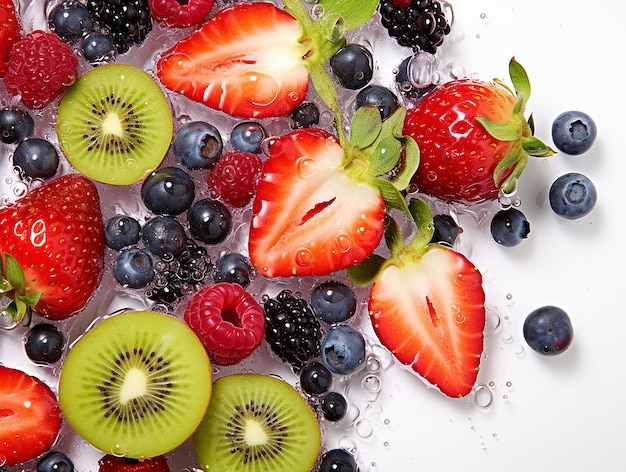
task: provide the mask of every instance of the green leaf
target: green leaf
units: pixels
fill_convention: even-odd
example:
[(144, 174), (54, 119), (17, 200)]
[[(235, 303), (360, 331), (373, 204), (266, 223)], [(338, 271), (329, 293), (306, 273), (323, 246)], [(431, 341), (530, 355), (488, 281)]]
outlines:
[(357, 108), (352, 120), (350, 131), (350, 141), (353, 146), (359, 149), (363, 149), (371, 145), (378, 137), (381, 131), (383, 123), (380, 113), (377, 107), (373, 106), (366, 106)]
[(6, 277), (11, 286), (20, 294), (24, 294), (25, 285), (25, 281), (23, 272), (19, 264), (15, 258), (9, 254), (5, 254), (6, 266)]
[(404, 239), (400, 227), (395, 219), (388, 215), (387, 220), (385, 227), (385, 240), (387, 245), (391, 252), (392, 257), (400, 253), (404, 246)]
[(403, 138), (404, 144), (404, 161), (399, 171), (390, 181), (398, 190), (403, 191), (408, 189), (412, 178), (418, 168), (420, 159), (419, 147), (414, 139), (410, 137)]
[(375, 184), (379, 190), (388, 208), (395, 208), (402, 211), (408, 217), (410, 217), (410, 213), (404, 197), (396, 187), (389, 181), (382, 179), (375, 179)]
[(404, 123), (406, 115), (406, 109), (403, 107), (398, 107), (394, 113), (385, 119), (383, 123), (383, 131), (385, 134), (389, 134), (399, 138), (403, 136)]
[(344, 26), (346, 30), (357, 28), (367, 22), (375, 13), (380, 0), (321, 0), (317, 3), (322, 6), (324, 10), (324, 15), (335, 13), (341, 15), (344, 21)]
[(522, 147), (526, 153), (532, 156), (537, 157), (548, 157), (554, 154), (553, 150), (539, 139), (533, 136), (529, 137), (530, 138), (525, 138), (522, 142)]
[(516, 92), (517, 100), (513, 110), (513, 114), (521, 114), (524, 112), (526, 104), (530, 96), (531, 90), (530, 80), (524, 68), (513, 57), (509, 63), (509, 72), (510, 78)]
[[(514, 166), (518, 167), (518, 163), (523, 162), (522, 171), (527, 161), (527, 155), (518, 143), (511, 148), (507, 154), (497, 165), (494, 170), (494, 184), (499, 188), (502, 184), (502, 179), (509, 169)], [(518, 176), (521, 175), (521, 171)]]
[(491, 136), (498, 140), (507, 142), (514, 141), (518, 141), (521, 137), (521, 130), (519, 124), (515, 122), (495, 122), (483, 116), (477, 116), (476, 119)]
[(377, 142), (376, 147), (370, 157), (370, 161), (372, 165), (372, 174), (377, 175), (383, 175), (393, 170), (401, 157), (402, 145), (394, 136), (385, 136)]
[(349, 267), (346, 270), (348, 275), (356, 285), (366, 286), (372, 283), (382, 268), (386, 261), (386, 259), (381, 256), (376, 254), (372, 254), (358, 265)]
[(409, 203), (409, 209), (412, 217), (416, 225), (417, 231), (415, 236), (411, 242), (410, 247), (416, 250), (425, 248), (431, 240), (434, 233), (433, 214), (429, 205), (424, 200), (417, 198), (412, 198)]
[(21, 299), (28, 307), (33, 308), (36, 306), (40, 299), (42, 294), (41, 292), (37, 292), (33, 293), (30, 293), (20, 297)]

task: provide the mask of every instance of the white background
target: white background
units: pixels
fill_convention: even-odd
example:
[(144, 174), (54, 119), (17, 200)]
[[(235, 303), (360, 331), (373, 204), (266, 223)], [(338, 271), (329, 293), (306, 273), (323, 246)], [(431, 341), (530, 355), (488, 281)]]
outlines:
[[(458, 0), (453, 3), (456, 21), (439, 58), (446, 62), (457, 62), (480, 79), (501, 78), (508, 82), (507, 64), (512, 55), (525, 66), (533, 86), (528, 109), (534, 113), (537, 135), (551, 145), (550, 128), (553, 119), (564, 110), (577, 109), (589, 113), (595, 120), (600, 134), (592, 150), (581, 156), (556, 155), (545, 161), (532, 158), (520, 183), (520, 206), (531, 222), (530, 238), (515, 248), (500, 248), (488, 236), (488, 219), (461, 215), (463, 230), (460, 247), (483, 273), (489, 313), (485, 355), (478, 381), (493, 394), (489, 407), (479, 407), (473, 396), (456, 401), (426, 387), (420, 379), (393, 364), (382, 374), (382, 389), (376, 402), (362, 402), (359, 417), (373, 430), (359, 433), (345, 426), (327, 434), (327, 444), (353, 446), (363, 472), (430, 470), (446, 471), (459, 470), (625, 470), (623, 425), (626, 420), (624, 342), (626, 323), (623, 237), (626, 226), (623, 221), (623, 112), (624, 106), (622, 49), (626, 44), (622, 22), (626, 17), (626, 3), (607, 0), (592, 2), (556, 0)], [(520, 331), (525, 317), (533, 308), (548, 304), (558, 305), (569, 312), (576, 333), (569, 351), (557, 357), (541, 357), (526, 346)], [(553, 179), (570, 170), (585, 173), (597, 184), (599, 204), (590, 215), (577, 222), (561, 220), (547, 206), (547, 191)], [(0, 361), (40, 374), (42, 369), (26, 363), (16, 334), (0, 333)], [(77, 470), (96, 470), (89, 448), (77, 439), (70, 445), (87, 452), (75, 455)], [(488, 214), (494, 207), (480, 209)]]

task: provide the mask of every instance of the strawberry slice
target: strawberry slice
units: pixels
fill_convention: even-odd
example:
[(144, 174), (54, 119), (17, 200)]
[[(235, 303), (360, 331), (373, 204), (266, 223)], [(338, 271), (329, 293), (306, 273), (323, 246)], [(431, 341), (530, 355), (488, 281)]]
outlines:
[(447, 247), (429, 243), (432, 233), (432, 214), (426, 203), (416, 199), (409, 204), (418, 224), (418, 231), (414, 240), (405, 246), (399, 229), (395, 222), (390, 223), (387, 228), (392, 256), (385, 261), (378, 257), (371, 257), (362, 267), (354, 269), (351, 273), (360, 283), (358, 271), (376, 266), (378, 271), (374, 273), (374, 283), (371, 289), (368, 305), (373, 328), (383, 345), (387, 347), (402, 364), (408, 365), (428, 382), (438, 387), (443, 394), (452, 397), (461, 397), (470, 393), (476, 380), (483, 350), (483, 332), (485, 324), (485, 295), (482, 285), (482, 276), (473, 264), (463, 255)]
[[(22, 463), (36, 457), (49, 449), (56, 439), (61, 426), (61, 410), (55, 395), (49, 387), (40, 380), (21, 371), (0, 365), (0, 461), (4, 466)], [(1, 461), (6, 458), (6, 462)]]
[(61, 177), (31, 191), (12, 204), (0, 209), (0, 261), (4, 261), (4, 267), (0, 262), (0, 294), (12, 298), (14, 303), (8, 308), (17, 322), (22, 319), (29, 306), (39, 314), (51, 319), (64, 319), (84, 308), (98, 286), (102, 275), (104, 251), (104, 233), (98, 193), (93, 182), (75, 173)]
[(249, 241), (249, 254), (251, 262), (266, 277), (324, 275), (358, 263), (374, 251), (382, 237), (384, 229), (385, 204), (377, 187), (350, 177), (342, 166), (344, 150), (335, 137), (324, 130), (311, 128), (295, 131), (273, 140), (269, 148), (270, 157), (265, 162), (254, 202)]
[(309, 74), (303, 58), (308, 51), (299, 41), (302, 31), (300, 24), (294, 17), (269, 2), (243, 3), (228, 6), (220, 11), (200, 28), (165, 52), (157, 64), (157, 74), (164, 86), (193, 100), (235, 116), (254, 118), (286, 115), (304, 99), (308, 90)]

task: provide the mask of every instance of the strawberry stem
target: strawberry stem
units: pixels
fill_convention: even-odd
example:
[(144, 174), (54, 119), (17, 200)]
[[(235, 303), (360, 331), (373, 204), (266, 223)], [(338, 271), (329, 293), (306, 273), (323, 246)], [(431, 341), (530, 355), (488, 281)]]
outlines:
[(4, 258), (4, 264), (0, 257), (0, 296), (10, 299), (11, 301), (4, 311), (11, 319), (14, 323), (18, 324), (25, 319), (29, 319), (30, 310), (36, 306), (41, 296), (41, 292), (30, 293), (26, 293), (25, 284), (25, 279), (23, 271), (16, 259), (7, 253)]

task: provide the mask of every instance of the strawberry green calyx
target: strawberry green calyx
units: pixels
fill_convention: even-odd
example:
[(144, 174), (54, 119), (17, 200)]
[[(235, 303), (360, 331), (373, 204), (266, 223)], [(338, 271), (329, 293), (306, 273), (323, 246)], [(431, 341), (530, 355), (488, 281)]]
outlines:
[(383, 122), (378, 108), (369, 106), (357, 109), (351, 122), (350, 131), (350, 140), (341, 144), (344, 149), (344, 167), (349, 175), (353, 174), (359, 180), (368, 181), (380, 191), (387, 206), (398, 209), (410, 216), (406, 201), (401, 192), (408, 188), (412, 176), (415, 172), (419, 164), (419, 148), (413, 139), (402, 134), (404, 120), (407, 111), (401, 107)]
[(428, 249), (434, 233), (433, 214), (428, 204), (420, 198), (412, 198), (407, 207), (416, 226), (415, 236), (406, 244), (400, 227), (394, 218), (389, 215), (385, 227), (385, 241), (390, 251), (390, 255), (387, 259), (377, 254), (373, 254), (358, 265), (348, 268), (347, 272), (351, 279), (358, 285), (365, 286), (370, 285), (385, 268), (390, 265), (401, 265), (420, 259)]
[(23, 321), (24, 319), (28, 320), (30, 312), (40, 300), (41, 292), (29, 293), (26, 292), (24, 274), (19, 264), (15, 258), (9, 254), (5, 254), (5, 264), (0, 259), (0, 296), (10, 299), (11, 301), (3, 310), (16, 325)]
[(510, 121), (500, 122), (495, 122), (485, 117), (476, 117), (477, 120), (491, 136), (501, 141), (514, 143), (507, 154), (495, 168), (493, 177), (495, 185), (505, 193), (510, 193), (515, 189), (516, 183), (522, 174), (528, 161), (528, 156), (541, 157), (547, 157), (554, 154), (553, 150), (534, 135), (534, 124), (532, 114), (528, 120), (524, 117), (527, 102), (530, 96), (531, 88), (528, 76), (524, 68), (513, 57), (509, 63), (509, 75), (515, 91), (513, 91), (499, 79), (493, 80), (516, 97), (515, 103)]

